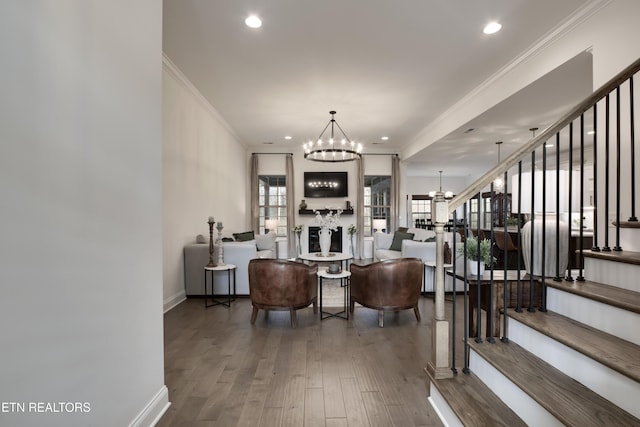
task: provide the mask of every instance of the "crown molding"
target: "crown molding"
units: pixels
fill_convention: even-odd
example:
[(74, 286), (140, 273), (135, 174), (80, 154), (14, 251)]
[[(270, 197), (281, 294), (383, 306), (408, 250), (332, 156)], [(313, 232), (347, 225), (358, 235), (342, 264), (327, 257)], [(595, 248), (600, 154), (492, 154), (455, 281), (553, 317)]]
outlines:
[[(535, 42), (528, 48), (468, 93), (456, 103), (446, 110), (440, 115), (430, 124), (421, 131), (408, 143), (402, 147), (403, 154), (403, 158), (407, 157), (405, 153), (414, 148), (410, 154), (412, 155), (427, 147), (416, 147), (422, 138), (426, 137), (433, 127), (453, 115), (460, 109), (467, 106), (473, 99), (479, 96), (498, 81), (511, 73), (517, 68), (539, 54), (558, 40), (568, 34), (581, 24), (594, 15), (614, 0), (592, 0), (578, 9), (564, 21)], [(587, 47), (584, 51), (590, 51), (593, 47)]]
[(177, 80), (187, 91), (191, 93), (194, 97), (201, 105), (217, 122), (221, 124), (226, 131), (240, 144), (245, 148), (247, 148), (247, 144), (240, 138), (236, 132), (230, 125), (193, 84), (183, 72), (179, 69), (177, 65), (173, 63), (169, 57), (163, 52), (162, 62), (163, 64), (163, 68)]

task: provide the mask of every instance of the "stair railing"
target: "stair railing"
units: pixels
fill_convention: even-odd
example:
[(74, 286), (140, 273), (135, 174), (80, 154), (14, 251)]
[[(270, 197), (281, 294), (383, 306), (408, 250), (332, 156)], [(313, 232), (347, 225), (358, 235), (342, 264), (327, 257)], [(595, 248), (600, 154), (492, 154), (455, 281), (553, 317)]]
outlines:
[[(483, 343), (481, 307), (486, 313), (485, 335), (487, 343), (508, 342), (506, 310), (546, 311), (546, 279), (583, 282), (583, 251), (621, 251), (620, 228), (629, 222), (637, 226), (635, 172), (635, 108), (634, 77), (640, 70), (640, 58), (612, 79), (449, 201), (448, 210), (453, 217), (454, 232), (459, 229), (462, 239), (449, 238), (452, 255), (452, 265), (445, 275), (443, 257), (437, 255), (434, 322), (443, 320), (445, 279), (451, 284), (453, 294), (451, 340), (448, 335), (447, 328), (434, 327), (434, 343), (449, 340), (449, 349), (435, 348), (430, 366), (436, 366), (450, 350), (450, 368), (453, 375), (461, 362), (465, 373), (469, 373), (468, 340), (472, 338), (479, 343)], [(472, 233), (480, 239), (482, 232), (496, 251), (496, 228), (504, 229), (502, 247), (507, 248), (509, 236), (517, 248), (516, 260), (504, 253), (501, 264), (490, 263), (483, 277), (471, 276), (467, 262), (467, 244)], [(456, 351), (456, 332), (463, 331), (465, 345), (461, 356)], [(585, 215), (587, 189), (592, 194), (588, 203), (593, 206), (593, 220), (587, 221)], [(503, 177), (504, 189), (500, 194), (492, 183), (497, 176)], [(518, 216), (514, 218), (510, 214), (514, 209), (509, 190), (518, 195), (515, 201)], [(437, 253), (443, 254), (445, 239), (439, 234)], [(463, 310), (463, 326), (456, 324), (456, 312)], [(628, 211), (628, 221), (622, 222), (622, 210)], [(515, 188), (509, 189), (509, 177), (516, 181)], [(548, 153), (552, 143), (555, 149), (555, 158)], [(592, 150), (590, 161), (586, 150), (591, 143)], [(608, 245), (611, 237), (615, 238), (613, 249)], [(436, 232), (442, 234), (442, 227), (436, 224)], [(506, 225), (514, 220), (518, 223), (510, 228)], [(587, 223), (592, 223), (592, 231), (586, 231)], [(612, 222), (610, 210), (613, 206), (615, 217)], [(592, 133), (586, 134), (586, 126), (592, 127)], [(469, 308), (476, 308), (472, 318)], [(457, 212), (462, 207), (462, 218)], [(592, 189), (586, 186), (592, 181)], [(602, 236), (604, 245), (599, 246)], [(468, 290), (474, 288), (473, 296)], [(528, 191), (529, 197), (522, 196)]]

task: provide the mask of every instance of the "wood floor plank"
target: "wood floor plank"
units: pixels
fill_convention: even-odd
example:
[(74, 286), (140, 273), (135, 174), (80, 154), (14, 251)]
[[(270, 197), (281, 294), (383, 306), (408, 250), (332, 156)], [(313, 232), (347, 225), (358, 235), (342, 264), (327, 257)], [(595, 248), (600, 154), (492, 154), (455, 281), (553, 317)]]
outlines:
[(305, 391), (305, 399), (304, 422), (304, 427), (325, 427), (324, 395), (322, 388), (307, 388)]
[(305, 379), (303, 375), (297, 374), (299, 375), (292, 375), (287, 382), (285, 388), (282, 424), (285, 427), (295, 427), (302, 426), (304, 422), (305, 398)]
[(341, 385), (343, 394), (348, 425), (351, 427), (357, 427), (370, 426), (367, 414), (357, 380), (356, 378), (341, 378)]
[(281, 407), (277, 408), (271, 407), (265, 407), (261, 414), (260, 413), (260, 418), (259, 427), (277, 427), (281, 426), (282, 420), (282, 413), (283, 411)]
[(326, 417), (331, 418), (345, 418), (346, 416), (344, 401), (340, 379), (337, 372), (323, 372), (323, 391)]
[(260, 423), (261, 415), (263, 411), (264, 405), (269, 389), (267, 384), (253, 382), (251, 385), (245, 401), (237, 424), (240, 425), (255, 426)]
[(327, 417), (325, 426), (328, 427), (348, 427), (348, 423), (346, 419), (347, 418), (328, 418)]
[(362, 392), (363, 402), (370, 424), (377, 427), (389, 427), (393, 426), (389, 413), (379, 392), (375, 391)]
[[(250, 300), (240, 298), (229, 307), (203, 308), (201, 299), (188, 300), (165, 314), (165, 379), (172, 405), (159, 422), (159, 427), (184, 426), (301, 426), (305, 425), (348, 426), (376, 425), (368, 420), (370, 416), (384, 425), (408, 426), (425, 425), (442, 426), (433, 409), (426, 403), (423, 368), (427, 361), (431, 339), (430, 321), (423, 318), (423, 324), (417, 325), (412, 314), (387, 317), (385, 328), (378, 328), (376, 310), (369, 310), (350, 320), (328, 319), (321, 322), (311, 311), (299, 312), (297, 328), (291, 329), (288, 312), (274, 313), (259, 317), (255, 325), (250, 325), (251, 307)], [(432, 300), (421, 299), (422, 314), (431, 311)], [(368, 394), (365, 400), (362, 389)]]

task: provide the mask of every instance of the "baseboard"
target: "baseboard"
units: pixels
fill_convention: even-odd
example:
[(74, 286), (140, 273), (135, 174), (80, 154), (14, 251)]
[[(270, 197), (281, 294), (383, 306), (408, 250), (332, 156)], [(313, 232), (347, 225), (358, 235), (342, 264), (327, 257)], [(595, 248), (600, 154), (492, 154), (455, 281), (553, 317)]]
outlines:
[(186, 300), (186, 294), (185, 290), (183, 290), (164, 300), (163, 307), (163, 313), (166, 313), (182, 302)]
[(167, 410), (171, 404), (168, 399), (168, 388), (164, 384), (153, 398), (138, 415), (130, 424), (129, 427), (151, 427), (156, 425)]

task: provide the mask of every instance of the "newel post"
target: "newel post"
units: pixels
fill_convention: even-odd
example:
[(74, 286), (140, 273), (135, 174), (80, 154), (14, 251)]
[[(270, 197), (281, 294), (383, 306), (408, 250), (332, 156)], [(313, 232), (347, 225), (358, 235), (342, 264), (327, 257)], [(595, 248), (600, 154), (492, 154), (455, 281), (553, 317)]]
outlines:
[(431, 211), (434, 216), (435, 221), (436, 243), (436, 270), (435, 293), (435, 304), (434, 317), (432, 327), (432, 346), (431, 359), (428, 363), (427, 370), (434, 379), (451, 378), (453, 375), (450, 365), (449, 350), (450, 346), (449, 339), (449, 323), (445, 318), (444, 295), (444, 225), (449, 221), (448, 201), (444, 199), (444, 192), (438, 191), (432, 201), (432, 207)]

